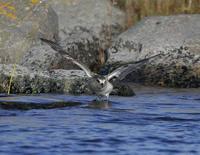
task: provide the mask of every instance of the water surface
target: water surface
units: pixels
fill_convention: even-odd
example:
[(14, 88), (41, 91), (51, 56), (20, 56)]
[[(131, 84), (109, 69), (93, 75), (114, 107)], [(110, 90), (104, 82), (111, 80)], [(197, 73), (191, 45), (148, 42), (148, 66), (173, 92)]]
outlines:
[(58, 95), (51, 95), (51, 98), (57, 98), (78, 101), (82, 104), (75, 106), (56, 109), (42, 110), (30, 110), (26, 111), (14, 110), (6, 110), (0, 109), (0, 154), (11, 154), (15, 155), (32, 154), (59, 154), (68, 155), (90, 154), (105, 155), (109, 154), (130, 155), (139, 155), (150, 154), (155, 155), (170, 154), (200, 154), (200, 90), (196, 89), (183, 90), (148, 88), (142, 88), (136, 90), (137, 95), (133, 97), (121, 97), (111, 96), (109, 106), (105, 103), (98, 105), (90, 102), (95, 98), (92, 96), (80, 96)]

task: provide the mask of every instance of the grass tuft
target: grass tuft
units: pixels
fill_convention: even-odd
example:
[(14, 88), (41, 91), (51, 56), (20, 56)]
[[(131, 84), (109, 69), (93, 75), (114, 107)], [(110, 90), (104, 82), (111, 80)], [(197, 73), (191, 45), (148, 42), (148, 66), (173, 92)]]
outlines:
[(14, 75), (16, 70), (16, 64), (13, 64), (13, 69), (10, 74), (10, 78), (7, 92), (8, 96), (10, 93), (12, 84)]
[(165, 15), (184, 14), (195, 14), (200, 13), (200, 0), (116, 0), (118, 6), (126, 12), (126, 20), (127, 28), (133, 25), (134, 24), (138, 21), (147, 16), (161, 15)]

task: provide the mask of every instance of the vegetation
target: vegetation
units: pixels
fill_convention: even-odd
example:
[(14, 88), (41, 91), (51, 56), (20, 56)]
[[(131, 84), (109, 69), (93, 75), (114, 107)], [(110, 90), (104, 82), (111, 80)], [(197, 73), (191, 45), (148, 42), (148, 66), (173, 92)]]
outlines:
[(13, 82), (13, 78), (16, 70), (16, 64), (13, 64), (13, 69), (10, 75), (10, 78), (7, 92), (8, 96), (10, 94), (12, 82)]
[[(121, 9), (125, 10), (126, 14), (127, 26), (128, 27), (132, 25), (143, 18), (143, 17), (157, 15), (164, 15), (181, 14), (185, 13), (186, 14), (191, 14), (200, 13), (200, 0), (115, 0), (115, 2)], [(114, 0), (112, 0), (113, 3)]]

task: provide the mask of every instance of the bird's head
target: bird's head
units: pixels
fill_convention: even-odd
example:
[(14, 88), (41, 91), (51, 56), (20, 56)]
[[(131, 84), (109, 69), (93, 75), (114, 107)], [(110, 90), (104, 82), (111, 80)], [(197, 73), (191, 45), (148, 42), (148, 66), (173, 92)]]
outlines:
[(106, 79), (102, 78), (97, 78), (97, 82), (102, 86), (104, 86), (105, 82), (106, 84)]

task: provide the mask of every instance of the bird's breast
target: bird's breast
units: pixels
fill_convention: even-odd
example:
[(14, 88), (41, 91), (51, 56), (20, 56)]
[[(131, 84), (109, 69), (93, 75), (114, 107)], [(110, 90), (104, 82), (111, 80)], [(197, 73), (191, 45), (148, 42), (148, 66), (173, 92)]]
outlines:
[(93, 91), (96, 91), (102, 89), (102, 85), (99, 83), (98, 83), (96, 79), (93, 78), (89, 80), (88, 83), (89, 88)]
[(102, 85), (99, 83), (98, 83), (96, 79), (92, 79), (88, 81), (89, 88), (95, 93), (98, 94), (105, 94), (110, 93), (113, 89), (113, 85), (108, 81), (107, 81)]

